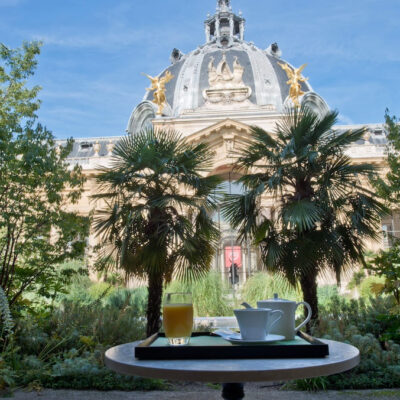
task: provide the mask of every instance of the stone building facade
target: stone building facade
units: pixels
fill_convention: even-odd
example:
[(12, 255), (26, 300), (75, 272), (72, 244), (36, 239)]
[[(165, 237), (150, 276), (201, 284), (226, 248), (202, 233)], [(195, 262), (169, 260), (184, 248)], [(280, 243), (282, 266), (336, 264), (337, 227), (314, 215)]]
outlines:
[[(221, 174), (226, 181), (227, 191), (241, 190), (235, 182), (236, 177), (232, 171), (233, 157), (231, 151), (249, 142), (250, 127), (255, 125), (271, 132), (280, 118), (286, 106), (290, 106), (293, 101), (288, 82), (288, 74), (283, 67), (293, 72), (295, 68), (281, 58), (281, 51), (275, 42), (266, 49), (261, 49), (245, 39), (245, 20), (241, 14), (234, 14), (229, 0), (218, 0), (215, 14), (205, 20), (205, 42), (186, 55), (176, 48), (171, 52), (170, 65), (155, 78), (151, 90), (147, 90), (141, 103), (135, 106), (128, 121), (127, 132), (134, 134), (144, 128), (151, 126), (177, 130), (189, 142), (206, 142), (215, 153), (214, 166), (210, 174)], [(98, 166), (107, 165), (118, 137), (101, 137), (95, 138), (77, 139), (69, 158), (69, 163), (81, 165), (87, 178), (83, 196), (75, 208), (81, 215), (89, 215), (97, 205), (90, 202), (90, 196), (96, 192), (95, 178)], [(238, 263), (239, 282), (244, 280), (260, 267), (257, 252), (247, 243), (237, 243), (236, 235), (218, 214), (214, 217), (221, 225), (222, 237), (215, 260), (215, 267), (228, 280), (229, 266), (233, 261)], [(365, 137), (346, 151), (354, 163), (367, 162), (384, 166), (386, 143), (386, 133), (383, 125), (367, 125)], [(321, 115), (330, 109), (323, 98), (314, 91), (308, 81), (301, 78), (298, 82), (299, 102), (307, 105)], [(389, 217), (382, 222), (383, 231), (400, 231), (400, 219)], [(158, 84), (168, 76), (163, 83), (165, 98), (162, 108), (153, 101)], [(362, 126), (335, 126), (337, 130), (355, 129)], [(387, 246), (388, 242), (383, 235), (382, 242), (373, 246)], [(88, 243), (93, 246), (97, 241), (92, 234)], [(266, 208), (271, 207), (271, 199), (265, 199)]]

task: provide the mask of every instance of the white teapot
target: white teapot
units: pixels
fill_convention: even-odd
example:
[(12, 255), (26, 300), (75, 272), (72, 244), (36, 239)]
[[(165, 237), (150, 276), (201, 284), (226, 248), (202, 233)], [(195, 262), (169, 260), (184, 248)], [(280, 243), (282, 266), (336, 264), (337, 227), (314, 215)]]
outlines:
[[(257, 302), (257, 308), (266, 308), (274, 310), (281, 310), (283, 314), (282, 318), (278, 321), (271, 327), (270, 332), (272, 334), (277, 334), (285, 336), (287, 340), (293, 340), (298, 330), (308, 323), (310, 320), (312, 315), (312, 311), (310, 305), (306, 302), (301, 302), (297, 303), (293, 301), (278, 298), (278, 294), (274, 294), (274, 299), (264, 300)], [(299, 326), (295, 327), (295, 314), (297, 309), (299, 305), (303, 305), (307, 308), (308, 312), (307, 317)]]

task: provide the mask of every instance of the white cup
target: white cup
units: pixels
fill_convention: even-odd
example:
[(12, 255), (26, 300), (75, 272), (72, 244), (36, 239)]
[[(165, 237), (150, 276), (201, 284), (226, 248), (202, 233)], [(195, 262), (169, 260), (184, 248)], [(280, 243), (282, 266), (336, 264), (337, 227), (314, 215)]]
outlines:
[[(274, 310), (268, 309), (262, 308), (264, 309), (237, 309), (233, 311), (237, 319), (239, 326), (241, 334), (243, 340), (265, 340), (267, 337), (271, 328), (282, 318), (283, 312), (279, 310)], [(273, 320), (273, 315), (277, 315), (277, 318)]]

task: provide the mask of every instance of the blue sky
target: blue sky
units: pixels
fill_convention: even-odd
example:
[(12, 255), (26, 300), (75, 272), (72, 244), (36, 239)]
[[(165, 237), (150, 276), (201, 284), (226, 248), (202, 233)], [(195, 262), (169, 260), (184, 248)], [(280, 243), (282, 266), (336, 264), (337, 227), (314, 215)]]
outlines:
[[(39, 115), (40, 120), (59, 138), (76, 137), (112, 136), (123, 134), (132, 109), (141, 101), (148, 83), (142, 72), (157, 76), (168, 64), (171, 51), (175, 46), (186, 54), (204, 42), (203, 22), (208, 12), (214, 13), (217, 0), (153, 0), (149, 1), (129, 0), (0, 0), (0, 41), (10, 47), (17, 47), (25, 40), (39, 39), (44, 42), (37, 72), (32, 82), (40, 84), (43, 88), (40, 94), (43, 103)], [(382, 122), (385, 108), (389, 108), (392, 113), (400, 116), (400, 0), (273, 0), (231, 0), (234, 11), (242, 11), (246, 21), (245, 39), (253, 42), (262, 49), (277, 41), (283, 53), (283, 58), (296, 66), (309, 63), (303, 74), (309, 78), (314, 90), (324, 97), (330, 106), (340, 111), (341, 124)]]

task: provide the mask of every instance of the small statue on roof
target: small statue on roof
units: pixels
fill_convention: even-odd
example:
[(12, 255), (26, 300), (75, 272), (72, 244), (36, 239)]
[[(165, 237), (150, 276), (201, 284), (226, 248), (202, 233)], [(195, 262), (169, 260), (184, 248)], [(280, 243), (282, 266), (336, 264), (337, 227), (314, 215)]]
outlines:
[(163, 77), (154, 77), (144, 74), (144, 75), (150, 79), (151, 83), (151, 87), (145, 89), (148, 91), (154, 91), (153, 103), (155, 103), (158, 107), (157, 115), (161, 116), (166, 105), (166, 97), (165, 95), (166, 89), (165, 85), (175, 77), (168, 70)]
[(289, 96), (293, 102), (296, 107), (300, 107), (299, 98), (305, 93), (301, 89), (301, 82), (305, 82), (309, 79), (304, 77), (301, 74), (304, 69), (308, 64), (304, 64), (300, 67), (296, 69), (290, 68), (288, 64), (277, 63), (286, 73), (288, 78), (287, 84), (290, 85)]

